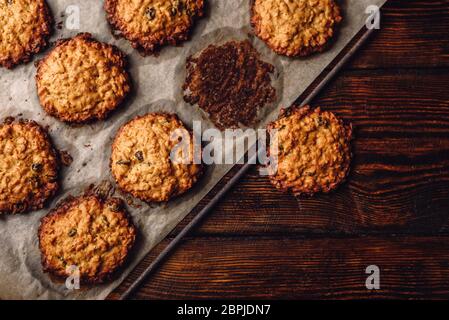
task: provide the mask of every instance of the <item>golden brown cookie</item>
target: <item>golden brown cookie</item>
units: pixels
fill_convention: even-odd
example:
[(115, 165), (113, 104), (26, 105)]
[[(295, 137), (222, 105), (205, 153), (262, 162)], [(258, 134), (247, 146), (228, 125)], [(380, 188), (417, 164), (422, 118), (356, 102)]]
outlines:
[(138, 49), (142, 54), (147, 55), (153, 53), (162, 46), (168, 44), (175, 45), (187, 39), (196, 19), (202, 17), (204, 13), (204, 5), (203, 0), (141, 0), (137, 1), (121, 0), (106, 0), (104, 6), (108, 20), (112, 27), (120, 32), (122, 36), (129, 40), (134, 48)]
[(110, 279), (114, 272), (123, 265), (135, 241), (136, 235), (136, 229), (126, 211), (121, 200), (117, 198), (111, 198), (105, 201), (94, 195), (87, 195), (68, 199), (43, 218), (38, 233), (43, 270), (57, 277), (67, 277), (74, 274), (75, 268), (78, 268), (81, 282), (91, 284), (100, 283)]
[(290, 191), (297, 195), (305, 194), (312, 195), (318, 192), (328, 192), (336, 188), (346, 177), (350, 169), (351, 153), (352, 125), (346, 125), (331, 112), (322, 111), (318, 108), (314, 110), (307, 106), (302, 108), (295, 107), (281, 112), (280, 118), (268, 125), (268, 131), (272, 137), (270, 143), (269, 154), (275, 160), (274, 165), (269, 167), (270, 179), (275, 187), (284, 191)]
[(268, 44), (267, 45), (278, 54), (292, 57), (299, 56), (305, 56), (316, 52), (320, 52), (325, 48), (329, 41), (334, 35), (336, 27), (342, 19), (339, 7), (335, 0), (253, 0), (251, 11), (251, 23), (257, 36)]
[(211, 45), (201, 52), (198, 57), (189, 57), (186, 64), (187, 74), (183, 87), (185, 91), (184, 100), (192, 105), (196, 104), (207, 113), (216, 126), (221, 129), (253, 125), (261, 108), (274, 101), (276, 96), (276, 91), (271, 84), (271, 75), (274, 71), (274, 66), (261, 60), (258, 51), (247, 41), (231, 41), (219, 46)]
[(52, 20), (50, 12), (45, 0), (0, 0), (0, 66), (10, 69), (19, 64), (30, 61), (32, 55), (41, 51), (46, 45), (51, 32), (51, 28)]
[[(121, 127), (116, 136), (112, 146), (111, 162), (110, 164), (113, 177), (121, 189), (146, 202), (164, 202), (189, 190), (197, 181), (202, 173), (202, 165), (193, 163), (198, 161), (194, 161), (194, 149), (192, 135), (184, 126), (175, 114), (155, 113), (150, 113), (143, 116), (139, 116)], [(182, 134), (183, 148), (179, 148), (179, 141), (177, 134)]]
[(58, 41), (55, 47), (38, 65), (36, 79), (38, 95), (43, 108), (48, 114), (66, 122), (75, 123), (81, 123), (104, 118), (121, 104), (130, 91), (130, 80), (126, 68), (126, 57), (119, 49), (114, 46), (96, 41), (87, 33), (82, 33), (73, 38)]
[(0, 125), (0, 213), (22, 213), (43, 208), (47, 200), (55, 194), (58, 188), (58, 161), (56, 153), (46, 131), (36, 123), (32, 121), (14, 121), (11, 119)]

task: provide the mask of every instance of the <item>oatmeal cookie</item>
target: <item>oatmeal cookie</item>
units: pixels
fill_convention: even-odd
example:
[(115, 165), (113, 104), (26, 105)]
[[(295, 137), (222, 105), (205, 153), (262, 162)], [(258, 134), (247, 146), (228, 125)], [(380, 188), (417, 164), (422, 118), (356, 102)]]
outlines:
[(346, 177), (350, 169), (351, 153), (352, 125), (346, 125), (331, 112), (321, 111), (319, 107), (314, 110), (307, 106), (302, 108), (294, 107), (288, 110), (283, 110), (279, 119), (268, 125), (268, 131), (272, 136), (269, 149), (270, 156), (275, 160), (274, 165), (269, 166), (270, 180), (275, 187), (284, 191), (290, 191), (297, 195), (305, 194), (312, 195), (318, 192), (329, 192), (337, 187)]
[(299, 56), (306, 56), (316, 52), (323, 51), (330, 40), (334, 35), (336, 27), (342, 19), (339, 7), (335, 0), (253, 0), (251, 11), (251, 23), (257, 36), (268, 44), (267, 45), (278, 54), (292, 57)]
[[(196, 183), (202, 173), (202, 165), (194, 163), (199, 161), (195, 161), (198, 150), (195, 150), (192, 135), (184, 126), (176, 115), (163, 113), (150, 113), (135, 118), (120, 128), (113, 142), (110, 166), (113, 177), (121, 189), (146, 202), (164, 202), (187, 191)], [(178, 147), (184, 143), (184, 147)]]
[(271, 84), (271, 75), (274, 71), (274, 66), (261, 60), (259, 54), (249, 41), (231, 41), (219, 46), (211, 45), (201, 52), (198, 57), (189, 57), (186, 64), (187, 74), (183, 90), (185, 89), (184, 100), (192, 105), (196, 104), (207, 113), (214, 124), (221, 129), (253, 125), (261, 109), (268, 104), (274, 102), (277, 92)]
[(10, 69), (19, 64), (29, 62), (32, 55), (37, 53), (47, 46), (48, 40), (52, 30), (52, 18), (48, 7), (45, 0), (0, 0), (0, 66)]
[(58, 41), (55, 47), (38, 65), (36, 79), (37, 89), (40, 102), (44, 110), (50, 115), (68, 123), (82, 123), (94, 120), (104, 119), (109, 113), (120, 105), (130, 91), (130, 79), (126, 69), (126, 59), (124, 54), (114, 46), (96, 41), (89, 33), (82, 33), (71, 39), (66, 39)]
[(195, 21), (204, 15), (204, 0), (141, 0), (137, 1), (121, 0), (106, 0), (104, 5), (108, 20), (112, 27), (120, 32), (122, 36), (131, 42), (132, 46), (140, 51), (144, 55), (152, 54), (162, 46), (168, 44), (175, 45), (182, 41), (187, 40)]
[(58, 188), (58, 171), (59, 167), (57, 155), (48, 135), (46, 131), (35, 122), (26, 120), (16, 121), (10, 119), (0, 125), (0, 212), (5, 213), (21, 213), (42, 209), (47, 200), (55, 194)]
[(47, 215), (41, 219), (41, 223), (38, 233), (42, 264), (45, 271), (57, 277), (66, 277), (72, 274), (74, 270), (69, 268), (78, 267), (81, 282), (90, 284), (101, 283), (109, 280), (116, 270), (123, 265), (135, 241), (136, 235), (136, 229), (124, 208), (122, 201), (117, 198), (111, 198), (105, 201), (94, 195), (86, 195), (75, 198), (69, 198)]

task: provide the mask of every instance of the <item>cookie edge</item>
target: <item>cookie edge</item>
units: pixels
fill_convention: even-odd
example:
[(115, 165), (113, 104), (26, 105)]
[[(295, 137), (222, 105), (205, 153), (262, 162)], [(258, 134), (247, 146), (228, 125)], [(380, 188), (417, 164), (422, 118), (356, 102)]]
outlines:
[[(351, 169), (351, 163), (353, 159), (352, 144), (354, 137), (354, 132), (352, 123), (345, 124), (343, 120), (335, 115), (333, 112), (327, 111), (322, 111), (320, 107), (313, 108), (309, 105), (300, 106), (294, 105), (288, 109), (282, 108), (278, 118), (267, 125), (267, 130), (269, 134), (271, 130), (273, 130), (276, 122), (293, 114), (299, 114), (300, 118), (301, 119), (311, 114), (316, 113), (320, 114), (325, 113), (332, 114), (335, 119), (338, 120), (338, 124), (344, 129), (345, 133), (344, 137), (347, 144), (347, 152), (345, 158), (345, 167), (343, 176), (338, 180), (327, 187), (322, 187), (313, 189), (298, 190), (291, 186), (284, 186), (281, 180), (274, 178), (278, 175), (270, 175), (269, 179), (272, 185), (277, 189), (285, 193), (291, 193), (295, 196), (307, 196), (311, 197), (320, 193), (326, 194), (335, 190), (346, 181)], [(270, 155), (270, 147), (271, 145), (268, 141), (267, 156), (268, 158)]]

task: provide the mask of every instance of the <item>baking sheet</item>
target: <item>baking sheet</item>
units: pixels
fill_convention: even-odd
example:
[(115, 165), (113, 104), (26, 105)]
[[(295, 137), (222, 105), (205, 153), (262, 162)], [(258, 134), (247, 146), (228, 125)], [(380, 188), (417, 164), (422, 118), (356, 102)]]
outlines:
[[(258, 39), (249, 35), (249, 0), (208, 0), (208, 12), (205, 18), (199, 21), (193, 33), (192, 39), (181, 46), (164, 48), (158, 57), (142, 57), (123, 39), (115, 39), (109, 30), (102, 7), (102, 1), (62, 0), (47, 0), (52, 10), (56, 23), (63, 22), (61, 29), (56, 29), (51, 41), (64, 37), (71, 37), (80, 32), (90, 32), (99, 40), (115, 44), (129, 55), (130, 71), (134, 86), (133, 95), (122, 108), (106, 121), (84, 126), (71, 127), (45, 115), (40, 106), (36, 94), (34, 77), (36, 69), (32, 62), (11, 71), (0, 69), (0, 118), (15, 116), (32, 119), (48, 127), (57, 149), (68, 151), (74, 159), (70, 166), (62, 170), (62, 189), (56, 199), (49, 204), (50, 208), (68, 195), (79, 195), (88, 185), (111, 179), (108, 165), (111, 140), (120, 126), (134, 116), (152, 111), (176, 112), (190, 128), (194, 120), (203, 120), (203, 130), (213, 126), (196, 107), (192, 107), (183, 101), (181, 87), (184, 80), (186, 57), (203, 49), (209, 44), (224, 42), (231, 39), (249, 39), (261, 54), (262, 59), (273, 64), (276, 70), (272, 80), (277, 90), (277, 102), (265, 109), (260, 126), (276, 118), (280, 106), (289, 106), (313, 81), (347, 44), (365, 23), (368, 16), (364, 11), (370, 5), (381, 6), (386, 0), (340, 0), (344, 20), (335, 42), (329, 51), (303, 59), (292, 59), (275, 55)], [(37, 231), (40, 219), (49, 209), (18, 216), (4, 215), (0, 217), (0, 299), (103, 299), (123, 280), (142, 258), (176, 226), (230, 169), (232, 165), (215, 165), (209, 167), (205, 177), (187, 194), (163, 205), (149, 205), (136, 201), (128, 208), (139, 231), (138, 243), (129, 262), (116, 280), (104, 285), (72, 291), (67, 290), (64, 284), (55, 284), (42, 271), (38, 246)], [(67, 16), (66, 7), (76, 5), (80, 10), (80, 29), (68, 30), (64, 23)]]

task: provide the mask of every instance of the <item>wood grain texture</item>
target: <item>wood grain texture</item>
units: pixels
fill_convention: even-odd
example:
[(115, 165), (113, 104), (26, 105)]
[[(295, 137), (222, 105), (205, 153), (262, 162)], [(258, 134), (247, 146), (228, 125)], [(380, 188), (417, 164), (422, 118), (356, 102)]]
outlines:
[(399, 67), (408, 68), (449, 66), (449, 39), (447, 35), (449, 28), (449, 0), (443, 0), (389, 0), (382, 10), (380, 30), (374, 35), (372, 40), (356, 56), (348, 68), (395, 68)]
[[(255, 166), (215, 209), (205, 221), (146, 283), (136, 295), (138, 299), (197, 298), (278, 298), (283, 299), (306, 298), (449, 298), (449, 31), (449, 1), (390, 0), (383, 11), (381, 29), (313, 103), (333, 112), (355, 125), (354, 164), (348, 181), (332, 194), (298, 199), (274, 189), (265, 177), (260, 177)], [(159, 245), (147, 257), (110, 298), (117, 298), (190, 219), (187, 218)], [(364, 269), (370, 264), (377, 264), (381, 269), (381, 291), (366, 291)], [(208, 195), (190, 217), (210, 200)], [(230, 177), (225, 177), (214, 190), (220, 189)]]
[[(449, 237), (426, 237), (406, 236), (402, 237), (321, 238), (257, 237), (227, 238), (227, 237), (188, 239), (137, 294), (136, 299), (195, 299), (214, 298), (237, 299), (250, 297), (260, 299), (338, 299), (361, 298), (449, 298)], [(367, 290), (365, 284), (367, 276), (365, 270), (368, 265), (377, 265), (380, 269), (380, 290)], [(150, 263), (150, 257), (145, 263)]]

